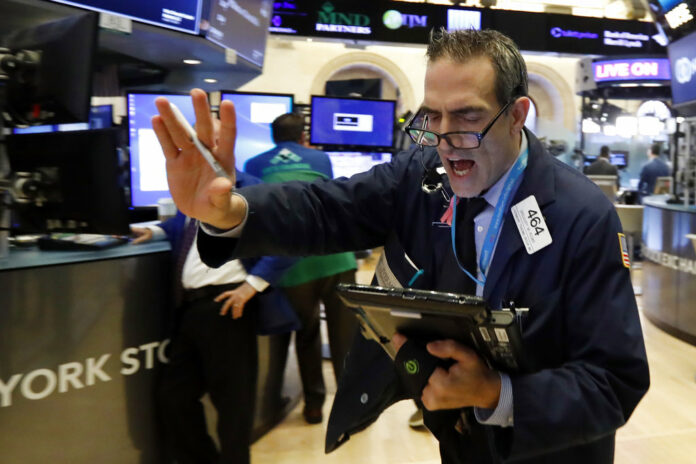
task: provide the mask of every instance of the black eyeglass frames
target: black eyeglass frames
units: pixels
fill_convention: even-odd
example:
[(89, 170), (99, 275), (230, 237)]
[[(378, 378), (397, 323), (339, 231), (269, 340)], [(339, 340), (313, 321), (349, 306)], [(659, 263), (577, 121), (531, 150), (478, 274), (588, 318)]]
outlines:
[(455, 131), (441, 134), (427, 129), (427, 114), (421, 124), (422, 128), (414, 125), (418, 112), (414, 118), (404, 130), (416, 144), (427, 146), (438, 146), (443, 137), (451, 147), (457, 149), (474, 149), (480, 147), (481, 142), (484, 137), (503, 113), (516, 99), (512, 99), (506, 103), (489, 123), (485, 127), (482, 131), (478, 132), (472, 131)]

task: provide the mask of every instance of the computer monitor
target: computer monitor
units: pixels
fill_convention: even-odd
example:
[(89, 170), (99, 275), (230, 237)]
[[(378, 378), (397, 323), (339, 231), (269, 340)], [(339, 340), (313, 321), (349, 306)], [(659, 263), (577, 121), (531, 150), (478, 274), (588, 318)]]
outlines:
[(613, 202), (616, 200), (617, 188), (617, 175), (588, 175), (587, 177), (600, 187), (605, 196)]
[(91, 107), (89, 115), (89, 123), (70, 123), (49, 125), (45, 125), (22, 127), (17, 127), (12, 129), (12, 134), (30, 134), (51, 132), (64, 131), (69, 131), (95, 129), (102, 129), (112, 127), (113, 123), (113, 105), (99, 105)]
[(2, 109), (10, 116), (10, 126), (23, 125), (86, 122), (89, 114), (93, 66), (97, 36), (97, 15), (92, 12), (82, 12), (62, 19), (47, 22), (28, 28), (12, 32), (6, 36), (3, 44), (15, 57), (15, 65), (2, 70), (9, 77), (2, 82), (6, 87), (4, 94), (6, 100)]
[(90, 110), (89, 121), (90, 129), (101, 129), (108, 128), (112, 127), (113, 123), (113, 105), (108, 104), (102, 105), (92, 106)]
[(595, 155), (585, 155), (584, 158), (584, 166), (588, 166), (594, 162), (595, 160), (596, 162), (597, 156)]
[(12, 207), (14, 213), (11, 227), (17, 234), (59, 232), (114, 234), (129, 234), (127, 205), (117, 150), (118, 135), (115, 129), (46, 133), (27, 135), (9, 135), (5, 141), (12, 175), (12, 184), (15, 197), (19, 198)]
[(237, 138), (235, 146), (235, 159), (237, 168), (242, 171), (245, 163), (248, 159), (275, 147), (271, 132), (271, 124), (276, 117), (293, 111), (294, 97), (290, 94), (231, 91), (222, 91), (221, 92), (221, 101), (232, 101), (235, 106), (237, 122)]
[(310, 142), (315, 145), (321, 145), (328, 150), (342, 150), (349, 147), (356, 148), (361, 151), (380, 148), (389, 149), (393, 147), (396, 102), (392, 100), (379, 100), (371, 99), (312, 96), (311, 103), (311, 119)]
[(198, 34), (200, 25), (203, 0), (149, 0), (145, 1), (139, 0), (51, 0), (51, 1), (94, 10), (100, 12), (122, 15), (137, 21), (172, 29), (193, 34)]
[(367, 171), (376, 165), (391, 161), (393, 155), (388, 152), (327, 152), (331, 162), (334, 178), (343, 177), (350, 177), (356, 174)]
[(166, 97), (178, 107), (192, 126), (195, 124), (195, 113), (190, 95), (182, 93), (171, 93), (137, 92), (127, 92), (128, 125), (130, 156), (130, 183), (131, 205), (135, 207), (156, 206), (159, 199), (171, 197), (168, 186), (164, 155), (151, 123), (151, 118), (159, 113), (155, 105), (155, 98), (162, 96)]
[(616, 166), (620, 169), (626, 167), (628, 162), (629, 151), (615, 150), (610, 152), (610, 163)]

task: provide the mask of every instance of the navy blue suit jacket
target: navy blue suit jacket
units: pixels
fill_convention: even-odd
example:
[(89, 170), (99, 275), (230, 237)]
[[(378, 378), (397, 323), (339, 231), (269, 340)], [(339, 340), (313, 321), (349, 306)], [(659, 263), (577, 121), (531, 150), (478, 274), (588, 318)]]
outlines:
[[(615, 429), (624, 424), (649, 386), (649, 373), (637, 308), (628, 270), (622, 262), (619, 236), (621, 226), (613, 206), (592, 181), (548, 154), (529, 131), (529, 162), (512, 205), (534, 194), (546, 221), (554, 243), (532, 255), (527, 253), (511, 215), (507, 214), (484, 287), (484, 297), (492, 308), (499, 308), (509, 301), (531, 310), (521, 324), (524, 347), (534, 366), (526, 372), (510, 375), (513, 389), (514, 427), (483, 426), (494, 462), (613, 463)], [(449, 230), (434, 226), (448, 206), (441, 195), (427, 195), (420, 187), (423, 170), (420, 156), (428, 167), (440, 164), (436, 151), (415, 149), (395, 155), (393, 161), (347, 179), (250, 187), (241, 191), (249, 203), (249, 217), (241, 239), (224, 242), (198, 237), (201, 256), (224, 253), (229, 257), (277, 253), (310, 254), (372, 248), (385, 244), (385, 256), (394, 275), (402, 283), (408, 282), (414, 271), (406, 256), (425, 273), (415, 281), (418, 288), (458, 292), (466, 278), (453, 261)], [(369, 425), (388, 405), (404, 397), (390, 359), (376, 343), (358, 338), (352, 349), (335, 400), (327, 432), (327, 452), (335, 448), (353, 433)], [(441, 447), (461, 446), (457, 443), (441, 443)]]
[(643, 166), (640, 173), (639, 184), (639, 191), (641, 196), (648, 196), (653, 194), (658, 176), (659, 177), (670, 176), (670, 171), (668, 166), (665, 162), (658, 158), (654, 158)]

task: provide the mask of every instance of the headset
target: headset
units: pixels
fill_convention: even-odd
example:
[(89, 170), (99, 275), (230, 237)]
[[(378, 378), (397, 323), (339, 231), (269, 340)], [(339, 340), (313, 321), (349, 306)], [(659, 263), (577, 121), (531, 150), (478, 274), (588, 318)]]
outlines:
[[(421, 139), (414, 141), (418, 144), (420, 152), (420, 162), (424, 171), (421, 182), (421, 190), (425, 193), (431, 195), (441, 192), (445, 200), (449, 202), (449, 195), (443, 188), (443, 177), (445, 174), (444, 167), (440, 166), (436, 166), (431, 168), (426, 167), (423, 157), (424, 153), (424, 147), (422, 143), (419, 143)], [(410, 119), (404, 127), (404, 132), (409, 127), (419, 114), (418, 110)], [(428, 125), (428, 117), (426, 114), (421, 125), (421, 129), (426, 129)]]

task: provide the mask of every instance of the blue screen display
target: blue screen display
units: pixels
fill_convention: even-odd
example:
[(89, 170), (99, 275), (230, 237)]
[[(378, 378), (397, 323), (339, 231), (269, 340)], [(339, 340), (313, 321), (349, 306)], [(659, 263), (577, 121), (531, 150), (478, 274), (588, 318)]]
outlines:
[(395, 109), (395, 101), (385, 100), (352, 99), (312, 96), (311, 109), (311, 131), (310, 140), (312, 144), (375, 147), (390, 148), (393, 144), (393, 140)]
[(666, 13), (670, 11), (676, 6), (682, 2), (684, 0), (658, 0), (658, 2), (662, 8), (662, 13)]
[(618, 167), (623, 167), (627, 166), (628, 152), (626, 151), (614, 151), (610, 153), (610, 164), (614, 165)]
[(32, 126), (24, 128), (14, 128), (12, 134), (27, 134), (70, 131), (78, 130), (99, 129), (108, 128), (112, 126), (113, 120), (113, 114), (112, 105), (100, 105), (91, 107), (89, 118), (89, 123), (75, 123), (51, 125)]
[(140, 93), (128, 93), (127, 98), (128, 123), (129, 129), (131, 206), (154, 206), (160, 198), (171, 198), (168, 187), (164, 156), (151, 123), (151, 118), (158, 113), (154, 102), (157, 97), (162, 96), (166, 97), (178, 107), (192, 126), (195, 124), (195, 115), (190, 95)]
[(235, 106), (237, 122), (237, 137), (235, 147), (235, 162), (237, 169), (243, 170), (244, 164), (248, 159), (276, 147), (272, 140), (271, 124), (276, 117), (286, 113), (292, 112), (293, 104), (293, 95), (221, 92), (221, 101), (228, 100), (233, 102)]
[(128, 17), (134, 20), (198, 35), (201, 16), (202, 0), (149, 0), (145, 1), (139, 0), (52, 0), (52, 1), (102, 12), (117, 14)]
[(696, 101), (696, 32), (668, 45), (668, 51), (672, 74), (671, 89), (672, 87), (672, 100), (675, 105)]
[(97, 129), (108, 128), (112, 126), (113, 122), (113, 109), (112, 105), (99, 105), (91, 107), (89, 121), (90, 129)]

